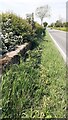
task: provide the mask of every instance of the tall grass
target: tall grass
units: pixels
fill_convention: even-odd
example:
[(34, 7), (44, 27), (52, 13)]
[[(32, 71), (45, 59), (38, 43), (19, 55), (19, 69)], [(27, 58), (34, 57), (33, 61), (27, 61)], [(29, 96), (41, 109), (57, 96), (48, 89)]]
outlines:
[(3, 108), (2, 117), (5, 118), (10, 118), (14, 119), (19, 118), (63, 118), (65, 117), (66, 107), (66, 98), (65, 89), (66, 85), (65, 76), (65, 64), (59, 52), (55, 47), (48, 33), (46, 33), (46, 36), (43, 40), (39, 41), (39, 46), (38, 46), (34, 49), (27, 52), (28, 55), (24, 61), (24, 58), (21, 58), (20, 63), (20, 65), (15, 65), (11, 66), (9, 70), (5, 71), (7, 72), (3, 74), (2, 79), (2, 102)]

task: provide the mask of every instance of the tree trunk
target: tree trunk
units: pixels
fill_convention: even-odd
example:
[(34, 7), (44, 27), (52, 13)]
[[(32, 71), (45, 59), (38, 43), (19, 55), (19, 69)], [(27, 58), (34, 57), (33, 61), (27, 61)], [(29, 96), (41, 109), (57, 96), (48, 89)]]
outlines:
[(43, 19), (41, 19), (41, 25), (43, 25)]

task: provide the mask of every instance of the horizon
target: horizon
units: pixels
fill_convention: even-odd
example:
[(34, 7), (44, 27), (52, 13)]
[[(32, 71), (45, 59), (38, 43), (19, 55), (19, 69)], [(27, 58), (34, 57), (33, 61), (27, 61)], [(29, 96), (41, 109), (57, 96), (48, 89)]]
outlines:
[(0, 0), (0, 13), (5, 12), (12, 12), (23, 18), (26, 18), (26, 14), (29, 14), (34, 13), (35, 22), (36, 21), (40, 23), (40, 19), (35, 16), (35, 11), (37, 7), (43, 6), (48, 4), (50, 8), (51, 17), (47, 18), (44, 18), (43, 22), (45, 22), (45, 21), (49, 23), (47, 24), (50, 24), (54, 22), (56, 22), (56, 20), (61, 19), (62, 19), (63, 22), (67, 21), (66, 20), (66, 2), (68, 2), (67, 0), (59, 0), (61, 1), (53, 0), (55, 1), (50, 0), (46, 1), (47, 0), (43, 0), (43, 3), (42, 0), (27, 0), (29, 1), (25, 0), (26, 1), (22, 0), (13, 0), (15, 1), (11, 0), (10, 1), (8, 0)]

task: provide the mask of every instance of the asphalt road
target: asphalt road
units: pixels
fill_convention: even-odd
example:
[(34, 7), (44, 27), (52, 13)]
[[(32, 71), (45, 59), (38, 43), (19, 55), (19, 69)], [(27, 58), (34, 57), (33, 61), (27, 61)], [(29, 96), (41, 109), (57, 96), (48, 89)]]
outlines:
[[(57, 44), (59, 46), (57, 47), (64, 59), (68, 58), (67, 55), (68, 57), (68, 51), (67, 53), (68, 49), (68, 41), (67, 43), (68, 37), (68, 31), (67, 33), (63, 31), (56, 30), (52, 29), (48, 29), (49, 32), (52, 37)], [(59, 48), (60, 48), (60, 49), (59, 50)], [(67, 58), (64, 58), (65, 57)]]

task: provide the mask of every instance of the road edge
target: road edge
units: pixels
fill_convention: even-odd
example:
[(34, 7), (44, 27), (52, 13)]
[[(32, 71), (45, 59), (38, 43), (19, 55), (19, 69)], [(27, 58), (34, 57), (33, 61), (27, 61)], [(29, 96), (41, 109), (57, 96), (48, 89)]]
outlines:
[(48, 32), (51, 38), (55, 44), (63, 58), (66, 64), (66, 55), (63, 51), (59, 46), (55, 40), (49, 32), (48, 30)]

